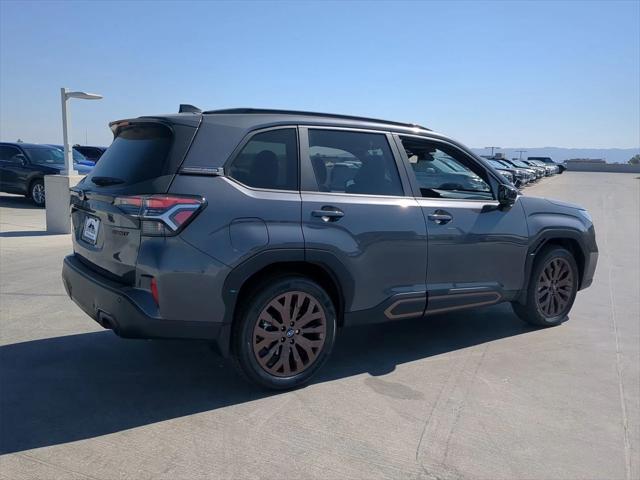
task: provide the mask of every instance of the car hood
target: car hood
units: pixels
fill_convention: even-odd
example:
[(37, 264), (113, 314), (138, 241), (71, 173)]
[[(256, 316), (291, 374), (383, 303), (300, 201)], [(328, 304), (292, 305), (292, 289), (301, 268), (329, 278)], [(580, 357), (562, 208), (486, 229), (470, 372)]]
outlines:
[(568, 202), (552, 199), (544, 199), (547, 201), (555, 205), (562, 207), (575, 209), (582, 210), (586, 210), (582, 206)]
[(558, 200), (525, 195), (521, 197), (525, 210), (528, 214), (553, 213), (568, 214), (574, 216), (579, 216), (577, 210), (585, 210), (585, 208), (579, 205)]
[(85, 175), (91, 172), (92, 168), (92, 167), (82, 164), (78, 163), (74, 163), (74, 169), (79, 173), (77, 174)]

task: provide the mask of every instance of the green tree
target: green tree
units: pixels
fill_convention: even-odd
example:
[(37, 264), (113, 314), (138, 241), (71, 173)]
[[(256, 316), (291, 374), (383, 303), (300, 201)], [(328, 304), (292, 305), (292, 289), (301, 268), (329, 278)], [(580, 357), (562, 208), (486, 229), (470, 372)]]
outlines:
[(636, 154), (627, 162), (630, 164), (635, 165), (639, 165), (640, 163), (640, 154)]

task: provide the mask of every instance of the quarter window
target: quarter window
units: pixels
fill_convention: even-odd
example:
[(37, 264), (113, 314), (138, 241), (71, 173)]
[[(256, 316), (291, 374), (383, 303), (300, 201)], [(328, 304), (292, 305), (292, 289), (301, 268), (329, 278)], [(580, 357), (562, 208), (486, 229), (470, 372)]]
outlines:
[(254, 135), (244, 147), (233, 161), (229, 169), (229, 176), (250, 187), (267, 189), (286, 190), (298, 190), (298, 154), (296, 129), (291, 128), (267, 131)]
[(374, 195), (389, 195), (400, 196), (404, 194), (395, 161), (385, 135), (381, 134), (361, 132), (309, 129), (309, 159), (312, 166), (319, 191)]
[(401, 137), (410, 165), (421, 193), (422, 197), (439, 198), (492, 200), (493, 196), (490, 186), (486, 179), (486, 172), (474, 163), (461, 152), (452, 147), (412, 137)]

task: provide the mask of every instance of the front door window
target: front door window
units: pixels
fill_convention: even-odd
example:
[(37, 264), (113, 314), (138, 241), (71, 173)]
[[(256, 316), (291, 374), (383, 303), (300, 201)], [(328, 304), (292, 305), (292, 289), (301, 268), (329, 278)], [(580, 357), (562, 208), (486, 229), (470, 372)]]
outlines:
[(403, 144), (422, 197), (429, 198), (440, 198), (486, 200), (493, 200), (493, 194), (483, 170), (474, 165), (460, 152), (452, 148), (426, 140), (409, 137), (400, 137)]

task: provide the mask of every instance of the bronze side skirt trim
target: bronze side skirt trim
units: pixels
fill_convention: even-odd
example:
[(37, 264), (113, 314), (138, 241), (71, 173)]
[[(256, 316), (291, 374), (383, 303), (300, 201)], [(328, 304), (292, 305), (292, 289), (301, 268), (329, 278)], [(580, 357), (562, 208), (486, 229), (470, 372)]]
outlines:
[(424, 309), (422, 308), (418, 311), (399, 314), (392, 313), (395, 308), (400, 305), (405, 303), (416, 302), (422, 302), (424, 305), (425, 297), (416, 298), (412, 298), (400, 299), (393, 303), (383, 311), (386, 317), (393, 320), (398, 319), (414, 317), (422, 316), (424, 313)]
[(465, 297), (490, 297), (483, 300), (478, 299), (479, 301), (475, 302), (429, 310), (428, 304), (425, 313), (426, 315), (468, 308), (494, 304), (498, 302), (502, 299), (502, 295), (500, 293), (493, 291), (487, 292), (479, 292), (455, 294), (433, 296), (428, 298), (431, 300), (444, 299), (450, 299), (452, 300)]

